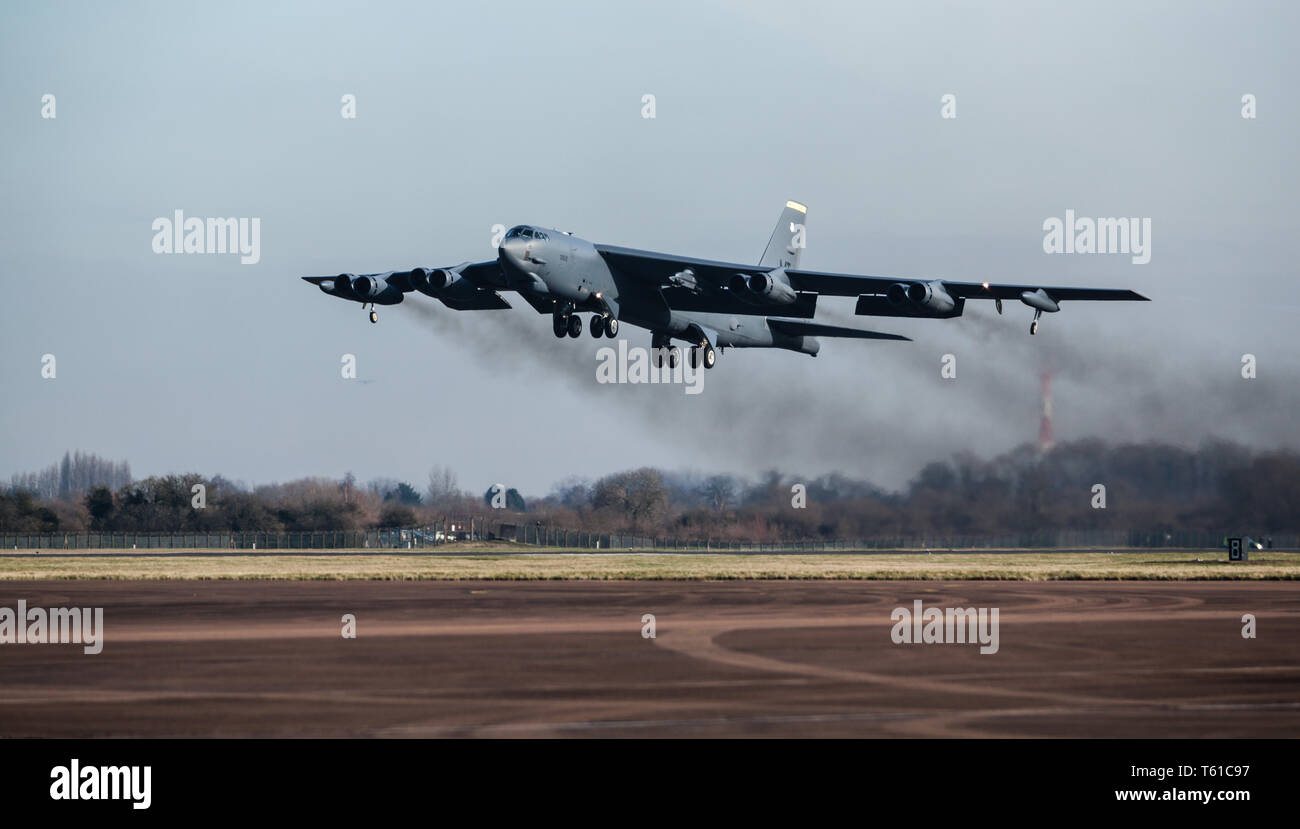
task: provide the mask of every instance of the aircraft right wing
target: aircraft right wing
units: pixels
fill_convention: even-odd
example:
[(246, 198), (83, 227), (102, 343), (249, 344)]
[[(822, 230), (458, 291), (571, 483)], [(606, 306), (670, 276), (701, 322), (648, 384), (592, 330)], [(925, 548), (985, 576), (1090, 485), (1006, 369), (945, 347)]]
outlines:
[(454, 267), (434, 269), (419, 267), (410, 270), (358, 275), (344, 273), (336, 276), (303, 278), (331, 296), (371, 305), (392, 305), (400, 303), (406, 293), (417, 291), (437, 299), (454, 310), (482, 310), (507, 309), (512, 306), (496, 291), (507, 287), (497, 259), (476, 263), (463, 263)]

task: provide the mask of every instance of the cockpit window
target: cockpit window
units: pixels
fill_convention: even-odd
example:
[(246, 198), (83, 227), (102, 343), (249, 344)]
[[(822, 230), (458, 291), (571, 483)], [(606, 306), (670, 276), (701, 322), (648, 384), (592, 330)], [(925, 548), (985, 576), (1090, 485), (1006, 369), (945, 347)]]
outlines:
[(513, 238), (517, 237), (544, 240), (548, 240), (549, 236), (542, 232), (534, 230), (530, 227), (521, 225), (513, 228), (507, 232), (505, 238)]

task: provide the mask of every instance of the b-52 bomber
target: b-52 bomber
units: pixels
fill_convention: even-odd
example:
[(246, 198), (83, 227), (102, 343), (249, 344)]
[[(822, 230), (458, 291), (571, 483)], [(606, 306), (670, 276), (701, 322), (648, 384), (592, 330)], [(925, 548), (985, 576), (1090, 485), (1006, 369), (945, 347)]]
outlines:
[(923, 280), (835, 273), (799, 269), (799, 258), (805, 247), (806, 207), (792, 200), (786, 204), (758, 265), (736, 264), (592, 243), (567, 232), (530, 225), (517, 225), (504, 234), (495, 259), (440, 268), (423, 267), (377, 274), (302, 277), (329, 295), (370, 305), (370, 322), (378, 322), (375, 306), (399, 304), (411, 290), (423, 293), (458, 311), (511, 308), (501, 293), (514, 291), (540, 313), (551, 314), (555, 337), (581, 337), (583, 312), (591, 313), (589, 329), (593, 337), (616, 337), (621, 321), (649, 330), (657, 364), (666, 357), (673, 368), (682, 357), (675, 340), (688, 344), (691, 367), (713, 368), (720, 348), (781, 348), (816, 356), (820, 348), (818, 337), (911, 341), (904, 336), (813, 322), (818, 296), (857, 296), (857, 315), (945, 319), (961, 316), (967, 299), (992, 299), (1001, 314), (1003, 300), (1018, 300), (1035, 310), (1029, 333), (1036, 334), (1042, 312), (1056, 312), (1064, 300), (1147, 300), (1132, 290), (1058, 287)]

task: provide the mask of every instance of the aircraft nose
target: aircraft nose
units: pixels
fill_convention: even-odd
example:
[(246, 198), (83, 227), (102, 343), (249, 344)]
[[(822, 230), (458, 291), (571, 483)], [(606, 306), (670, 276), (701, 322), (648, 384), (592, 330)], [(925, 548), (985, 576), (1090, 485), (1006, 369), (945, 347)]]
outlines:
[(526, 244), (524, 239), (517, 237), (503, 239), (499, 246), (499, 256), (503, 257), (512, 264), (520, 265), (525, 261), (526, 249)]

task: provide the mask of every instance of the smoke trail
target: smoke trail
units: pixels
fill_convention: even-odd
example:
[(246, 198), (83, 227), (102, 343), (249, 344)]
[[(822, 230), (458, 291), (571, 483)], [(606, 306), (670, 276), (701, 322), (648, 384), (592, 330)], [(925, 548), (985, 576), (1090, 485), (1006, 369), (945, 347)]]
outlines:
[[(786, 351), (729, 349), (706, 376), (702, 395), (683, 395), (681, 387), (658, 385), (601, 385), (594, 382), (595, 350), (616, 344), (614, 340), (553, 338), (547, 317), (524, 309), (514, 312), (459, 312), (410, 302), (435, 336), (451, 336), (487, 369), (526, 373), (565, 383), (585, 419), (592, 400), (617, 408), (632, 440), (665, 438), (699, 464), (744, 475), (772, 467), (816, 473), (839, 471), (896, 489), (925, 463), (970, 448), (989, 456), (1035, 438), (1040, 414), (1039, 375), (1052, 371), (1059, 440), (1093, 436), (1125, 441), (1163, 440), (1188, 445), (1216, 435), (1261, 448), (1298, 443), (1292, 415), (1300, 401), (1295, 364), (1274, 365), (1270, 383), (1243, 381), (1234, 354), (1224, 356), (1197, 338), (1194, 324), (1177, 331), (1117, 330), (1102, 317), (1046, 316), (1037, 337), (1027, 335), (1029, 316), (1009, 307), (1003, 317), (978, 308), (953, 321), (858, 316), (825, 302), (817, 321), (911, 335), (913, 343), (824, 339), (816, 360)], [(625, 325), (619, 336), (648, 346), (649, 332)], [(955, 357), (957, 376), (949, 381), (939, 374), (944, 354)]]

